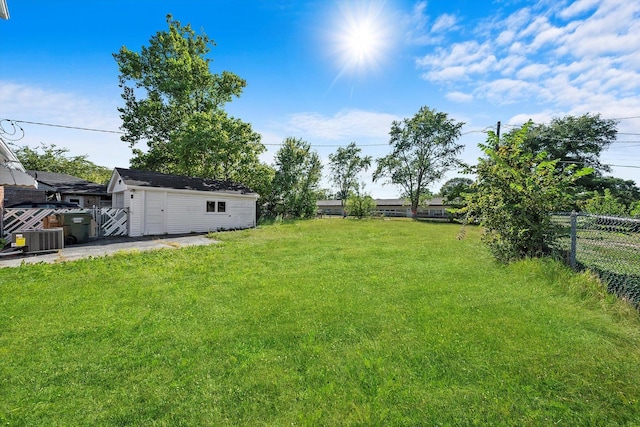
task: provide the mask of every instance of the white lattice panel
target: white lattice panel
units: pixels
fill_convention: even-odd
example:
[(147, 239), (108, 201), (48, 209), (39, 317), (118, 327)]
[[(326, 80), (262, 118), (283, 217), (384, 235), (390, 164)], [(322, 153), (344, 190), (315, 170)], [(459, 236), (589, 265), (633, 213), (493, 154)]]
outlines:
[(113, 236), (124, 236), (128, 235), (128, 213), (126, 209), (105, 208), (101, 208), (100, 219), (99, 223), (100, 229), (100, 237)]
[(12, 232), (21, 230), (34, 229), (43, 229), (43, 222), (44, 218), (54, 213), (74, 212), (91, 213), (99, 229), (98, 237), (117, 236), (128, 235), (128, 214), (126, 209), (105, 208), (85, 209), (37, 209), (8, 208), (3, 210), (3, 233), (5, 238), (9, 238)]

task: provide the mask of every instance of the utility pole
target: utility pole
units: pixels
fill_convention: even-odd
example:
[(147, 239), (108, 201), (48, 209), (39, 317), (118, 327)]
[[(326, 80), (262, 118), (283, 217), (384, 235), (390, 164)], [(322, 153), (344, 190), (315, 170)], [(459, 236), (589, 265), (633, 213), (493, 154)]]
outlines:
[(497, 139), (495, 148), (497, 149), (499, 145), (500, 137), (501, 122), (499, 121), (497, 122), (496, 133)]

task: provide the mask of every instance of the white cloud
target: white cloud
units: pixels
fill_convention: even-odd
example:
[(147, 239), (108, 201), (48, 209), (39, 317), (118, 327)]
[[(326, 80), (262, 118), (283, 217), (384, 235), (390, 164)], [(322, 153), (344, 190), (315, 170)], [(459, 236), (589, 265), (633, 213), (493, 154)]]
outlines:
[(409, 43), (420, 45), (433, 45), (440, 44), (444, 39), (442, 35), (458, 28), (456, 24), (459, 18), (452, 14), (444, 14), (437, 17), (429, 27), (432, 18), (427, 13), (427, 1), (419, 1), (414, 6), (410, 15), (405, 16), (406, 37)]
[(468, 79), (468, 72), (466, 67), (462, 66), (458, 66), (454, 67), (451, 67), (440, 69), (436, 71), (431, 71), (422, 75), (425, 80), (438, 81), (448, 81), (463, 80)]
[(625, 2), (617, 0), (596, 1), (584, 0), (567, 5), (545, 2), (521, 9), (506, 17), (495, 17), (476, 34), (476, 38), (451, 43), (417, 59), (416, 64), (424, 79), (438, 83), (457, 82), (456, 92), (449, 92), (448, 99), (456, 98), (456, 93), (472, 93), (475, 100), (483, 99), (499, 105), (527, 102), (569, 111), (577, 110), (585, 112), (610, 110), (612, 104), (623, 103), (637, 109), (636, 103), (627, 101), (639, 98), (640, 84), (640, 16), (640, 2)]
[(315, 140), (332, 142), (339, 141), (347, 144), (352, 141), (358, 142), (358, 139), (372, 140), (378, 140), (382, 142), (387, 142), (388, 134), (392, 121), (402, 119), (394, 115), (386, 113), (380, 113), (358, 110), (343, 110), (330, 117), (317, 113), (306, 112), (293, 114), (288, 117), (281, 130), (287, 136), (301, 137), (313, 144)]
[(506, 30), (501, 32), (499, 36), (496, 38), (496, 42), (498, 45), (502, 45), (502, 46), (511, 44), (517, 34), (513, 31), (509, 30)]
[(449, 51), (443, 48), (438, 48), (435, 54), (426, 55), (416, 60), (417, 66), (421, 68), (429, 68), (433, 70), (426, 73), (426, 78), (440, 81), (445, 80), (456, 80), (465, 78), (472, 74), (489, 72), (496, 68), (497, 61), (496, 57), (492, 54), (490, 46), (486, 43), (481, 45), (474, 41), (470, 41), (462, 43), (458, 43)]
[(531, 45), (534, 50), (537, 50), (544, 46), (544, 45), (551, 44), (551, 45), (563, 35), (563, 30), (559, 28), (549, 25), (542, 30), (537, 33)]
[(550, 70), (550, 67), (544, 64), (532, 64), (524, 67), (519, 70), (516, 74), (518, 78), (523, 80), (534, 79), (539, 77), (546, 73)]
[(466, 93), (456, 91), (454, 92), (450, 92), (445, 95), (447, 99), (448, 99), (454, 102), (463, 103), (471, 102), (474, 98), (473, 95)]
[(543, 16), (537, 16), (533, 21), (528, 24), (526, 28), (519, 33), (519, 37), (523, 38), (536, 35), (550, 27), (547, 17)]
[(431, 36), (427, 34), (426, 28), (430, 19), (426, 13), (427, 4), (426, 1), (419, 1), (414, 6), (410, 15), (405, 17), (405, 25), (407, 28), (407, 38), (410, 43), (421, 45), (431, 44), (430, 43)]
[(431, 28), (431, 32), (436, 33), (446, 31), (450, 31), (455, 28), (455, 23), (456, 25), (457, 20), (456, 16), (451, 14), (444, 14), (439, 16), (436, 20)]
[(499, 60), (497, 67), (500, 71), (503, 76), (507, 76), (515, 74), (516, 71), (522, 64), (526, 63), (527, 59), (524, 55), (509, 55)]
[(4, 106), (3, 113), (12, 115), (11, 119), (19, 120), (36, 121), (80, 127), (99, 127), (117, 131), (120, 124), (119, 114), (117, 110), (117, 95), (115, 95), (113, 104), (105, 103), (104, 99), (96, 100), (74, 93), (48, 90), (40, 87), (18, 84), (12, 82), (0, 81), (0, 105)]
[[(112, 105), (105, 99), (94, 99), (68, 92), (50, 90), (40, 87), (14, 83), (0, 80), (0, 103), (3, 107), (3, 118), (21, 121), (20, 125), (24, 130), (24, 136), (16, 144), (20, 146), (37, 147), (42, 143), (68, 149), (70, 155), (87, 155), (89, 160), (99, 165), (110, 167), (127, 166), (131, 154), (127, 145), (120, 140), (120, 135), (115, 133), (94, 132), (85, 130), (56, 127), (63, 126), (119, 131), (120, 122), (115, 93)], [(26, 122), (46, 123), (57, 126), (44, 126)]]
[(527, 122), (531, 120), (536, 123), (550, 123), (551, 119), (562, 114), (555, 113), (549, 110), (546, 110), (542, 112), (532, 113), (524, 113), (518, 114), (510, 118), (507, 122), (507, 127), (520, 126)]
[(640, 48), (640, 39), (638, 35), (640, 28), (640, 4), (636, 2), (618, 2), (604, 1), (592, 15), (580, 21), (578, 25), (568, 26), (566, 33), (559, 42), (558, 53), (575, 57), (591, 57), (633, 52)]
[(569, 19), (581, 14), (592, 9), (599, 4), (602, 0), (579, 0), (574, 2), (568, 7), (559, 13), (559, 16), (565, 19)]
[(497, 104), (504, 105), (539, 97), (544, 90), (537, 84), (515, 79), (497, 79), (482, 85), (477, 92), (482, 93), (483, 97)]

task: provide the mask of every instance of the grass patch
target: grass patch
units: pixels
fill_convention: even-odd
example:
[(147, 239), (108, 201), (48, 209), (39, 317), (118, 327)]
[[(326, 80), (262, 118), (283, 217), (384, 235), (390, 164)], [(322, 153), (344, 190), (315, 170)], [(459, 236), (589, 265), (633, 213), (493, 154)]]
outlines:
[(0, 421), (12, 425), (545, 425), (632, 425), (640, 419), (640, 322), (637, 312), (603, 292), (596, 279), (586, 274), (577, 275), (551, 260), (528, 260), (505, 267), (494, 263), (479, 241), (479, 230), (468, 226), (466, 240), (457, 240), (459, 225), (403, 221), (360, 221), (330, 219), (279, 223), (252, 230), (216, 234), (219, 245), (120, 255), (55, 265), (30, 265), (2, 270), (0, 277)]

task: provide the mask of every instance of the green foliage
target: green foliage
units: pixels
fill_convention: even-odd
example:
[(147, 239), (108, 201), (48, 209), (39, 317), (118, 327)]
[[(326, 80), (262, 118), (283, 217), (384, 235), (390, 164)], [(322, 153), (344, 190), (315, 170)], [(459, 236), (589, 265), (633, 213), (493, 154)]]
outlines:
[(577, 169), (573, 165), (562, 169), (557, 167), (558, 160), (549, 160), (545, 151), (534, 155), (525, 147), (525, 140), (531, 121), (521, 128), (508, 134), (500, 141), (494, 133), (490, 133), (486, 144), (479, 144), (485, 155), (472, 170), (478, 178), (472, 187), (475, 192), (467, 194), (467, 206), (462, 210), (468, 214), (470, 221), (480, 221), (485, 228), (484, 241), (498, 260), (504, 263), (523, 258), (543, 256), (549, 254), (555, 240), (555, 227), (551, 220), (550, 213), (566, 209), (572, 203), (572, 185), (577, 179), (591, 172), (589, 168)]
[(372, 158), (369, 156), (360, 157), (361, 149), (356, 146), (355, 142), (351, 142), (346, 148), (340, 147), (336, 150), (336, 153), (329, 154), (329, 165), (331, 172), (330, 179), (338, 189), (337, 195), (342, 202), (343, 207), (346, 199), (356, 191), (358, 186), (358, 173), (365, 171), (370, 167)]
[(308, 218), (315, 216), (317, 196), (319, 192), (319, 185), (322, 175), (322, 164), (319, 156), (316, 152), (311, 150), (310, 144), (303, 140), (289, 137), (285, 139), (284, 143), (275, 156), (275, 173), (265, 215), (270, 216), (281, 216), (285, 218)]
[[(618, 178), (607, 176), (602, 176), (596, 177), (592, 180), (592, 188), (599, 194), (603, 194), (607, 190), (609, 191), (612, 197), (616, 199), (618, 203), (624, 205), (629, 211), (635, 202), (640, 201), (640, 190), (632, 180), (625, 180)], [(586, 192), (586, 194), (591, 194), (593, 193)]]
[[(206, 34), (197, 35), (189, 25), (183, 26), (168, 15), (168, 31), (158, 31), (138, 53), (123, 47), (114, 56), (120, 71), (119, 79), (125, 106), (119, 109), (125, 134), (122, 138), (134, 150), (131, 167), (167, 173), (241, 182), (259, 192), (268, 190), (270, 174), (260, 175), (255, 171), (266, 171), (258, 156), (265, 151), (260, 135), (253, 131), (250, 125), (228, 115), (222, 107), (240, 94), (247, 83), (235, 74), (225, 71), (220, 74), (212, 74), (209, 68), (211, 60), (206, 57), (214, 43)], [(135, 146), (144, 141), (148, 149), (144, 151)]]
[(464, 215), (460, 212), (466, 204), (465, 194), (473, 191), (472, 186), (474, 181), (472, 179), (461, 177), (456, 177), (445, 182), (440, 191), (440, 196), (443, 197), (443, 204), (449, 206), (448, 213), (459, 220)]
[[(545, 153), (545, 160), (559, 160), (556, 166), (561, 172), (570, 167), (579, 168), (589, 167), (593, 169), (593, 173), (583, 176), (574, 183), (576, 194), (586, 195), (596, 191), (602, 192), (606, 188), (610, 188), (616, 197), (620, 196), (625, 197), (629, 195), (632, 190), (621, 180), (605, 178), (603, 174), (610, 171), (610, 166), (600, 163), (600, 155), (617, 138), (617, 121), (609, 119), (604, 119), (598, 114), (584, 114), (580, 116), (569, 115), (559, 118), (555, 118), (548, 124), (531, 124), (524, 138), (524, 151), (531, 151), (534, 155)], [(578, 209), (583, 197), (577, 197), (570, 209)], [(624, 199), (623, 203), (628, 204), (632, 201)]]
[(40, 146), (34, 149), (27, 146), (20, 147), (14, 150), (14, 152), (26, 170), (32, 170), (66, 174), (80, 178), (90, 182), (105, 184), (109, 181), (112, 171), (110, 168), (99, 166), (88, 160), (88, 155), (68, 156), (69, 149), (57, 147), (55, 144), (47, 145), (41, 142)]
[(597, 193), (594, 197), (586, 201), (584, 205), (584, 212), (592, 214), (608, 215), (619, 216), (624, 216), (628, 213), (626, 207), (617, 200), (611, 193), (610, 189), (606, 188), (603, 195)]
[(371, 217), (376, 206), (376, 203), (370, 194), (364, 194), (364, 182), (359, 185), (356, 185), (354, 193), (350, 195), (348, 199), (347, 198), (346, 209), (348, 215), (361, 219)]
[[(559, 160), (557, 167), (564, 169), (573, 165), (578, 168), (589, 167), (594, 170), (593, 178), (600, 176), (604, 172), (608, 172), (610, 168), (600, 162), (600, 154), (617, 138), (617, 124), (615, 120), (601, 118), (599, 114), (585, 114), (577, 117), (569, 115), (561, 118), (555, 118), (548, 124), (529, 124), (523, 143), (523, 149), (536, 154), (545, 153), (545, 160)], [(517, 128), (514, 132), (518, 132)]]
[(173, 147), (176, 157), (176, 163), (172, 165), (162, 165), (174, 170), (174, 173), (190, 176), (204, 177), (227, 181), (241, 182), (263, 196), (267, 195), (271, 180), (274, 174), (270, 167), (261, 163), (258, 155), (265, 150), (259, 134), (253, 131), (250, 125), (236, 118), (228, 117), (224, 110), (214, 112), (197, 112), (188, 117), (186, 122), (173, 134)]
[(635, 217), (640, 217), (640, 201), (638, 201), (631, 206), (630, 211), (630, 216)]
[(459, 137), (463, 122), (456, 123), (453, 119), (449, 119), (446, 113), (438, 112), (423, 106), (413, 118), (393, 122), (391, 127), (389, 143), (392, 147), (392, 152), (386, 156), (377, 159), (377, 168), (373, 175), (373, 181), (383, 180), (387, 183), (400, 186), (411, 203), (412, 213), (416, 215), (418, 205), (430, 195), (428, 185), (442, 178), (445, 172), (460, 164), (456, 158), (464, 146), (455, 142)]

